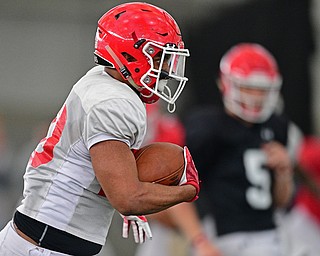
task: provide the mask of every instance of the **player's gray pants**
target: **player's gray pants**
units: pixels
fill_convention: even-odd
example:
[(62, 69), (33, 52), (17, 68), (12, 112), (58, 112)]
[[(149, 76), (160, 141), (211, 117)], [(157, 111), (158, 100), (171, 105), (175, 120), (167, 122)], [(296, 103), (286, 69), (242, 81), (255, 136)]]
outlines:
[(204, 220), (204, 228), (207, 235), (218, 248), (224, 256), (285, 256), (279, 235), (277, 230), (271, 230), (255, 232), (238, 232), (221, 236), (222, 237), (216, 237), (215, 230), (215, 224), (213, 218), (208, 215)]
[(65, 254), (53, 251), (39, 247), (30, 243), (21, 237), (17, 234), (13, 227), (13, 223), (11, 220), (6, 226), (0, 233), (0, 255), (3, 256), (67, 256), (67, 254)]

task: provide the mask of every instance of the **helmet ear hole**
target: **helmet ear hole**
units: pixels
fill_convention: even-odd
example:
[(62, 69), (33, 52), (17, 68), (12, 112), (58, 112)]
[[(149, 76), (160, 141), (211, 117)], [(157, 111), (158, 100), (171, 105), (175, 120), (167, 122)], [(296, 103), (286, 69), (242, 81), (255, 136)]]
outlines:
[(126, 52), (123, 52), (121, 53), (124, 58), (129, 62), (135, 62), (138, 60), (131, 55)]

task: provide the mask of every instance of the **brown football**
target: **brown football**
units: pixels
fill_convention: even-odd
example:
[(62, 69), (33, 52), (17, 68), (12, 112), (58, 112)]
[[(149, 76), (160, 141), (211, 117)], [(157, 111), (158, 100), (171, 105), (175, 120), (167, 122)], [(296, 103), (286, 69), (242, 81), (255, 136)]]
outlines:
[(145, 146), (138, 150), (134, 153), (137, 165), (139, 180), (147, 182), (152, 182), (170, 186), (178, 185), (183, 173), (184, 167), (184, 161), (183, 148), (175, 144), (167, 142), (156, 142)]

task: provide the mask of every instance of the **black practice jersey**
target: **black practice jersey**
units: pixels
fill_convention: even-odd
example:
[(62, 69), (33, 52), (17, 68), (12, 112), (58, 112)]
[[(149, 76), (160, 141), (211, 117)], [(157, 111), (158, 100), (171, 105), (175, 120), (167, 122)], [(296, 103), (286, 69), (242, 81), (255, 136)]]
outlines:
[(249, 126), (228, 115), (222, 110), (209, 108), (193, 114), (186, 121), (187, 143), (196, 165), (202, 182), (199, 200), (197, 202), (201, 216), (210, 213), (215, 218), (218, 235), (241, 231), (253, 231), (271, 229), (275, 226), (273, 218), (274, 208), (272, 195), (273, 173), (265, 165), (265, 156), (261, 149), (263, 143), (274, 140), (286, 146), (288, 134), (289, 121), (283, 116), (274, 115), (266, 122)]

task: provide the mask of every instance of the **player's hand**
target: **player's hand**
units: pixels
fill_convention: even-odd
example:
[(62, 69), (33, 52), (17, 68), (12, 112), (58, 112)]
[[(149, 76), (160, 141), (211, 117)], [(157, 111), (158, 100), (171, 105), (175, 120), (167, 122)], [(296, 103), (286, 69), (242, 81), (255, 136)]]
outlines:
[(184, 172), (179, 183), (179, 185), (186, 185), (188, 184), (194, 186), (196, 189), (196, 194), (192, 200), (189, 202), (196, 201), (194, 200), (198, 199), (198, 195), (200, 190), (200, 183), (197, 169), (196, 168), (191, 155), (187, 147), (185, 145), (184, 150), (184, 157), (185, 163), (184, 168)]
[(267, 160), (266, 165), (277, 173), (280, 174), (290, 173), (292, 170), (292, 166), (290, 158), (287, 149), (281, 144), (277, 142), (273, 141), (267, 143), (262, 146), (262, 148), (266, 154)]
[(152, 233), (146, 217), (144, 215), (138, 216), (135, 215), (125, 216), (121, 214), (120, 215), (123, 219), (122, 238), (128, 238), (129, 236), (130, 225), (132, 228), (135, 243), (139, 243), (140, 244), (144, 243), (147, 239), (151, 240), (152, 238)]
[(222, 256), (222, 253), (215, 247), (210, 243), (208, 242), (209, 243), (204, 243), (196, 248), (196, 256)]
[(194, 238), (191, 242), (193, 247), (195, 251), (195, 255), (198, 256), (222, 256), (222, 254), (218, 248), (207, 238), (205, 234), (200, 234)]

